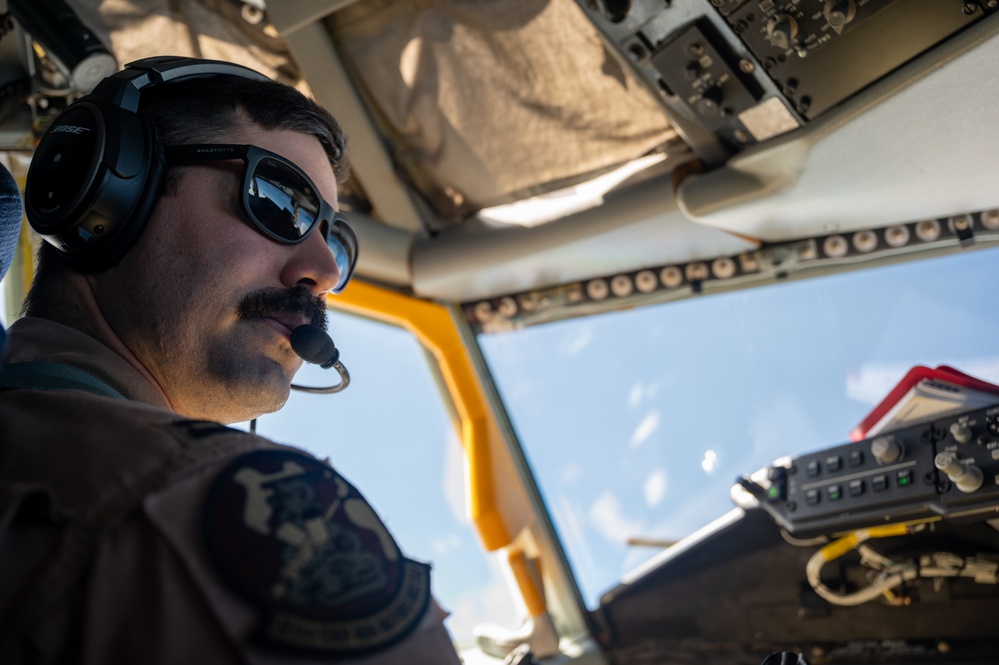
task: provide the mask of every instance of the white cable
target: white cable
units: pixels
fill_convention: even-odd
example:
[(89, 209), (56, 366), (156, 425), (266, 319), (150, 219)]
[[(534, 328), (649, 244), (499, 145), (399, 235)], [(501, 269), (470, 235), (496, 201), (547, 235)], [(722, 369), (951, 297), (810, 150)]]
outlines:
[(826, 544), (830, 541), (830, 538), (826, 536), (819, 536), (808, 539), (801, 539), (793, 537), (787, 530), (781, 527), (780, 533), (784, 540), (789, 544), (798, 547), (807, 547)]
[[(969, 577), (980, 583), (999, 584), (999, 563), (979, 558), (963, 558), (950, 552), (939, 552), (921, 557), (919, 566), (897, 563), (861, 543), (871, 537), (870, 531), (862, 530), (814, 553), (806, 564), (806, 576), (809, 583), (818, 595), (833, 604), (841, 606), (856, 606), (873, 600), (905, 582), (921, 577)], [(837, 593), (822, 583), (820, 579), (821, 570), (827, 562), (836, 559), (855, 547), (862, 555), (862, 563), (875, 564), (884, 569), (873, 583), (858, 591), (848, 594)]]
[[(861, 563), (867, 565), (877, 570), (889, 569), (897, 565), (895, 562), (876, 551), (868, 545), (860, 545), (857, 549), (861, 556)], [(872, 563), (877, 565), (871, 565)]]
[(819, 549), (809, 560), (806, 566), (806, 576), (809, 583), (818, 595), (833, 604), (843, 606), (855, 606), (868, 602), (877, 598), (885, 592), (919, 576), (919, 571), (914, 568), (898, 573), (890, 574), (859, 591), (849, 594), (840, 594), (830, 589), (820, 581), (819, 574), (822, 568), (829, 559), (826, 559), (823, 551)]
[[(857, 530), (821, 548), (812, 555), (806, 565), (806, 576), (810, 584), (819, 596), (831, 603), (844, 606), (855, 606), (872, 600), (904, 582), (918, 577), (918, 570), (914, 568), (897, 573), (885, 574), (869, 586), (850, 594), (839, 594), (825, 586), (820, 579), (820, 571), (827, 562), (836, 559), (857, 548), (870, 538), (888, 537), (908, 534), (921, 527), (909, 524), (896, 524)], [(893, 564), (892, 568), (901, 568)]]
[(939, 552), (922, 557), (920, 572), (922, 576), (931, 577), (968, 577), (981, 584), (994, 584), (999, 583), (999, 563), (979, 558), (969, 558), (965, 559), (948, 552)]

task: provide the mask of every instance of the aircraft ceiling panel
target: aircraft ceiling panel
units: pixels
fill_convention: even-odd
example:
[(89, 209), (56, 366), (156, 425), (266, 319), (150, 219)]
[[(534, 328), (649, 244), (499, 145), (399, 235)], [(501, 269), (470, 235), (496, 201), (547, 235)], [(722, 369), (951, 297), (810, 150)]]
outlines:
[(933, 52), (933, 59), (914, 63), (808, 126), (733, 157), (723, 168), (687, 180), (678, 191), (678, 204), (691, 220), (771, 242), (957, 214), (999, 206), (999, 192), (995, 187), (995, 155), (999, 149), (999, 106), (996, 102), (999, 85), (999, 16), (993, 15)]

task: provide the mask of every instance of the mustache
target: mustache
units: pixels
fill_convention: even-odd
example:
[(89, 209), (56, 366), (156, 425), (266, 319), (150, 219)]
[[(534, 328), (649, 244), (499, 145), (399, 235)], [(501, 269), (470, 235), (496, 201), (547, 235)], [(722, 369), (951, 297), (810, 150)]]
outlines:
[(242, 319), (250, 320), (277, 317), (283, 314), (302, 315), (307, 318), (312, 325), (326, 331), (328, 327), (325, 300), (315, 295), (303, 284), (288, 289), (266, 288), (248, 294), (238, 305), (238, 314)]

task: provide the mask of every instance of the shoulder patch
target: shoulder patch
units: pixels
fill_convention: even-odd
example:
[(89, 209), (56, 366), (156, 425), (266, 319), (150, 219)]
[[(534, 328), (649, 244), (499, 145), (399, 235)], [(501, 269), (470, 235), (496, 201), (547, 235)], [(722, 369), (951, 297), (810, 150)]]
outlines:
[(404, 638), (417, 626), (427, 610), (430, 596), (430, 566), (404, 558), (382, 521), (357, 490), (326, 464), (304, 454), (285, 450), (258, 450), (239, 457), (216, 479), (205, 506), (204, 525), (207, 549), (219, 573), (235, 591), (264, 613), (258, 636), (272, 645), (332, 654), (354, 654), (384, 648)]

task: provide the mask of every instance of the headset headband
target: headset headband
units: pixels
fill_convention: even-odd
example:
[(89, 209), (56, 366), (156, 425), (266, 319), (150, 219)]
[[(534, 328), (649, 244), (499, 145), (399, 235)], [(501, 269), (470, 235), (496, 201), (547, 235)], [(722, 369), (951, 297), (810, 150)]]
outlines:
[(139, 236), (157, 200), (162, 182), (162, 150), (157, 142), (154, 128), (140, 114), (142, 92), (152, 87), (204, 77), (226, 75), (261, 81), (270, 79), (246, 67), (228, 62), (159, 55), (129, 63), (123, 70), (102, 80), (93, 92), (79, 99), (58, 115), (40, 141), (28, 170), (25, 192), (25, 208), (29, 224), (69, 262), (80, 270), (101, 271), (120, 260)]

